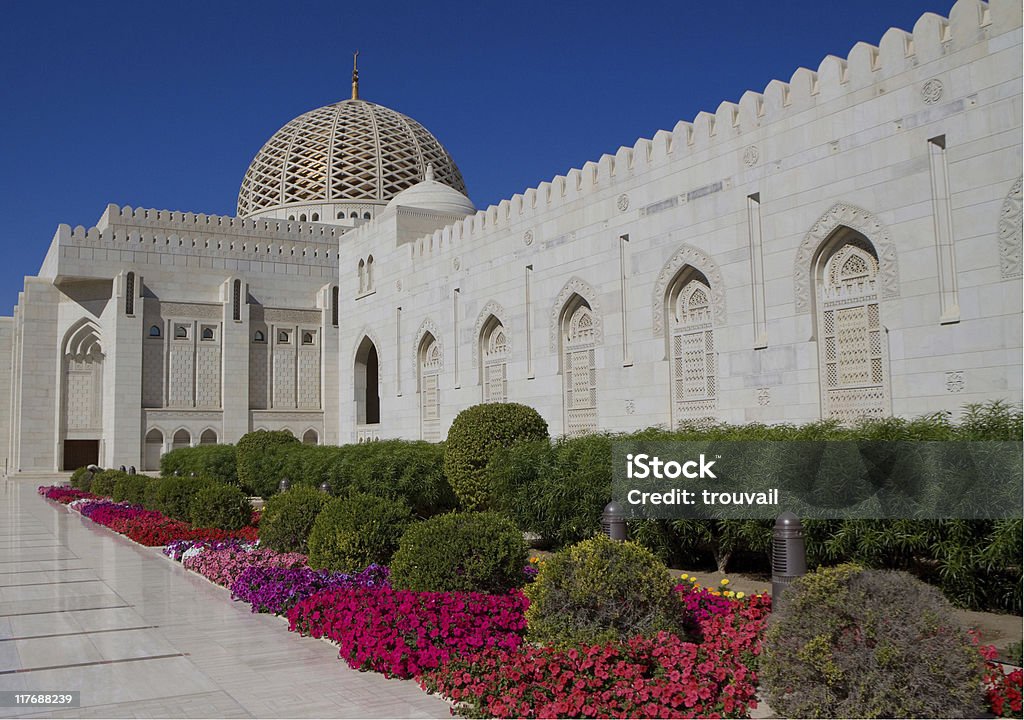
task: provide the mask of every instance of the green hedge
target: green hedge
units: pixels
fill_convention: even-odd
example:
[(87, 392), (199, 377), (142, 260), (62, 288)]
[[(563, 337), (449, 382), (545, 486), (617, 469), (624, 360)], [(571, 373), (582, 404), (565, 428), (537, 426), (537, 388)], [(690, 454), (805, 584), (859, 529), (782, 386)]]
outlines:
[(144, 504), (145, 498), (145, 492), (152, 479), (144, 475), (132, 475), (126, 474), (119, 477), (115, 482), (112, 495), (112, 499), (117, 502), (125, 501), (134, 504), (140, 505)]
[(511, 447), (520, 442), (544, 439), (548, 438), (548, 425), (536, 410), (528, 406), (514, 403), (486, 403), (467, 408), (457, 415), (449, 430), (445, 445), (444, 471), (463, 508), (470, 510), (486, 510), (492, 507), (492, 499), (485, 468), (495, 451)]
[(244, 492), (238, 488), (220, 483), (210, 482), (197, 489), (189, 501), (189, 509), (188, 520), (196, 527), (218, 528), (230, 531), (240, 529), (250, 523), (252, 512), (252, 507)]
[(300, 485), (292, 488), (286, 492), (277, 494), (267, 500), (261, 517), (259, 534), (261, 543), (278, 552), (295, 552), (308, 553), (308, 539), (317, 518), (329, 498), (317, 489)]
[(229, 444), (217, 444), (175, 449), (165, 454), (160, 459), (161, 475), (172, 475), (176, 472), (187, 476), (193, 473), (232, 485), (238, 485), (236, 458), (236, 446)]
[(278, 485), (284, 474), (285, 463), (289, 450), (301, 444), (289, 431), (269, 431), (259, 430), (245, 434), (239, 441), (236, 447), (236, 456), (237, 478), (242, 489), (251, 496), (257, 496), (268, 498), (277, 491)]
[(172, 476), (162, 478), (157, 482), (152, 493), (152, 509), (157, 510), (167, 516), (186, 522), (191, 522), (191, 504), (194, 497), (201, 490), (215, 483), (211, 480), (199, 477), (180, 477)]
[(118, 480), (125, 477), (128, 477), (128, 473), (117, 470), (102, 470), (94, 475), (91, 485), (90, 492), (100, 496), (111, 497), (113, 496), (115, 486)]
[[(892, 440), (896, 441), (1021, 440), (1024, 421), (1020, 409), (999, 402), (968, 406), (958, 423), (942, 413), (913, 419), (889, 418), (846, 427), (827, 420), (801, 425), (719, 425), (670, 431), (651, 429), (628, 435), (596, 435), (560, 440), (548, 447), (543, 443), (523, 444), (495, 454), (485, 473), (498, 509), (514, 519), (521, 529), (540, 533), (551, 547), (564, 547), (597, 531), (603, 507), (611, 496), (611, 444), (619, 439), (680, 440)], [(1018, 520), (980, 521), (845, 520), (805, 522), (810, 567), (852, 561), (871, 567), (906, 570), (939, 587), (953, 602), (966, 607), (1021, 612), (1022, 523)], [(769, 520), (688, 520), (640, 520), (629, 524), (629, 536), (672, 566), (689, 568), (714, 567), (722, 571), (738, 567), (766, 571), (773, 523)]]

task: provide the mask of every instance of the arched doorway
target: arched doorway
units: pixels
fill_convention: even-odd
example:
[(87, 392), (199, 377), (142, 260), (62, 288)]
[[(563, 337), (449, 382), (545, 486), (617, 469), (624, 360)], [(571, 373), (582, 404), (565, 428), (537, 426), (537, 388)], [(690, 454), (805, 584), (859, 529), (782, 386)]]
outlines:
[(153, 428), (145, 435), (144, 461), (145, 465), (144, 470), (160, 470), (160, 459), (163, 452), (164, 435), (159, 429)]
[(507, 402), (507, 370), (509, 349), (506, 329), (498, 318), (491, 314), (484, 324), (478, 340), (481, 371), (482, 399), (484, 403), (497, 402)]
[(356, 412), (356, 425), (374, 425), (380, 423), (379, 366), (378, 350), (369, 337), (364, 336), (358, 347), (355, 358), (354, 377)]
[(91, 319), (82, 319), (73, 325), (66, 334), (63, 348), (61, 400), (61, 430), (63, 437), (63, 458), (61, 466), (63, 470), (72, 470), (91, 464), (98, 464), (100, 459), (100, 441), (103, 429), (103, 355), (98, 327)]
[(187, 448), (191, 446), (191, 433), (186, 429), (180, 429), (174, 433), (172, 440), (172, 450), (175, 450), (183, 448)]
[(316, 430), (311, 428), (304, 433), (302, 437), (302, 443), (309, 445), (315, 445), (319, 444), (319, 438), (318, 434)]
[(199, 443), (201, 445), (212, 445), (217, 444), (218, 440), (217, 433), (212, 429), (206, 429), (201, 433)]

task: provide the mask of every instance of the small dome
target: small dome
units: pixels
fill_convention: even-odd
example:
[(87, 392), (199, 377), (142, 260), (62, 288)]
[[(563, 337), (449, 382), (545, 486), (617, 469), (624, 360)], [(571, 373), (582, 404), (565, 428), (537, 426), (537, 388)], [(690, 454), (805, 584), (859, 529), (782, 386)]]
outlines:
[(417, 183), (428, 164), (433, 164), (439, 180), (458, 191), (466, 191), (462, 175), (449, 154), (431, 133), (413, 119), (383, 106), (353, 98), (304, 113), (277, 131), (257, 154), (246, 173), (239, 193), (237, 212), (241, 218), (292, 207), (345, 202), (382, 206), (397, 194)]
[(424, 180), (402, 191), (393, 197), (387, 205), (387, 210), (398, 206), (424, 209), (439, 213), (465, 215), (476, 213), (476, 208), (466, 195), (451, 187), (434, 179), (433, 166), (428, 164)]

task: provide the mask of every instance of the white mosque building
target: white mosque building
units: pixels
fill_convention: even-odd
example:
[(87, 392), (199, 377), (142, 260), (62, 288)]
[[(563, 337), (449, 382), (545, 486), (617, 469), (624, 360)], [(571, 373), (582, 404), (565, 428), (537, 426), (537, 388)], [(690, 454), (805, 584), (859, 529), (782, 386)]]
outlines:
[(733, 101), (477, 212), (453, 158), (423, 126), (403, 114), (359, 98), (356, 77), (351, 98), (303, 114), (284, 126), (260, 149), (241, 182), (236, 218), (109, 205), (92, 228), (59, 226), (36, 276), (27, 277), (13, 316), (0, 320), (0, 453), (9, 474), (67, 470), (90, 462), (155, 469), (161, 452), (190, 445), (235, 441), (251, 429), (288, 429), (306, 443), (339, 444), (398, 437), (441, 440), (458, 411), (480, 402), (517, 401), (538, 408), (555, 435), (715, 420), (774, 423), (957, 411), (966, 403), (1003, 399), (1020, 403), (1022, 390), (1022, 29), (1020, 0), (958, 0), (948, 18), (926, 13), (909, 32), (891, 28), (876, 46), (866, 43)]

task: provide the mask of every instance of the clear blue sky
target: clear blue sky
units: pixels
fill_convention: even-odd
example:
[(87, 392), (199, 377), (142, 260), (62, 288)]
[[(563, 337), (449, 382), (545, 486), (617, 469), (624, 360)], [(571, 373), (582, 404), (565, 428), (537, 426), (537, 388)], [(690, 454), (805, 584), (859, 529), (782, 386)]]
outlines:
[(172, 2), (147, 0), (55, 3), (38, 0), (4, 0), (0, 7), (0, 224), (7, 259), (0, 268), (0, 314), (10, 314), (25, 276), (36, 273), (58, 223), (94, 225), (106, 203), (217, 214), (234, 214), (238, 186), (252, 157), (277, 128), (302, 112), (349, 96), (351, 50), (360, 49), (361, 96), (419, 119), (449, 149), (464, 174), (473, 201), (482, 208), (653, 133), (765, 85), (773, 78), (787, 80), (799, 65), (814, 69), (827, 53), (844, 57), (859, 39), (876, 44), (890, 25), (909, 29), (925, 10), (947, 15), (952, 0), (860, 0), (856, 2), (607, 2), (385, 2)]

